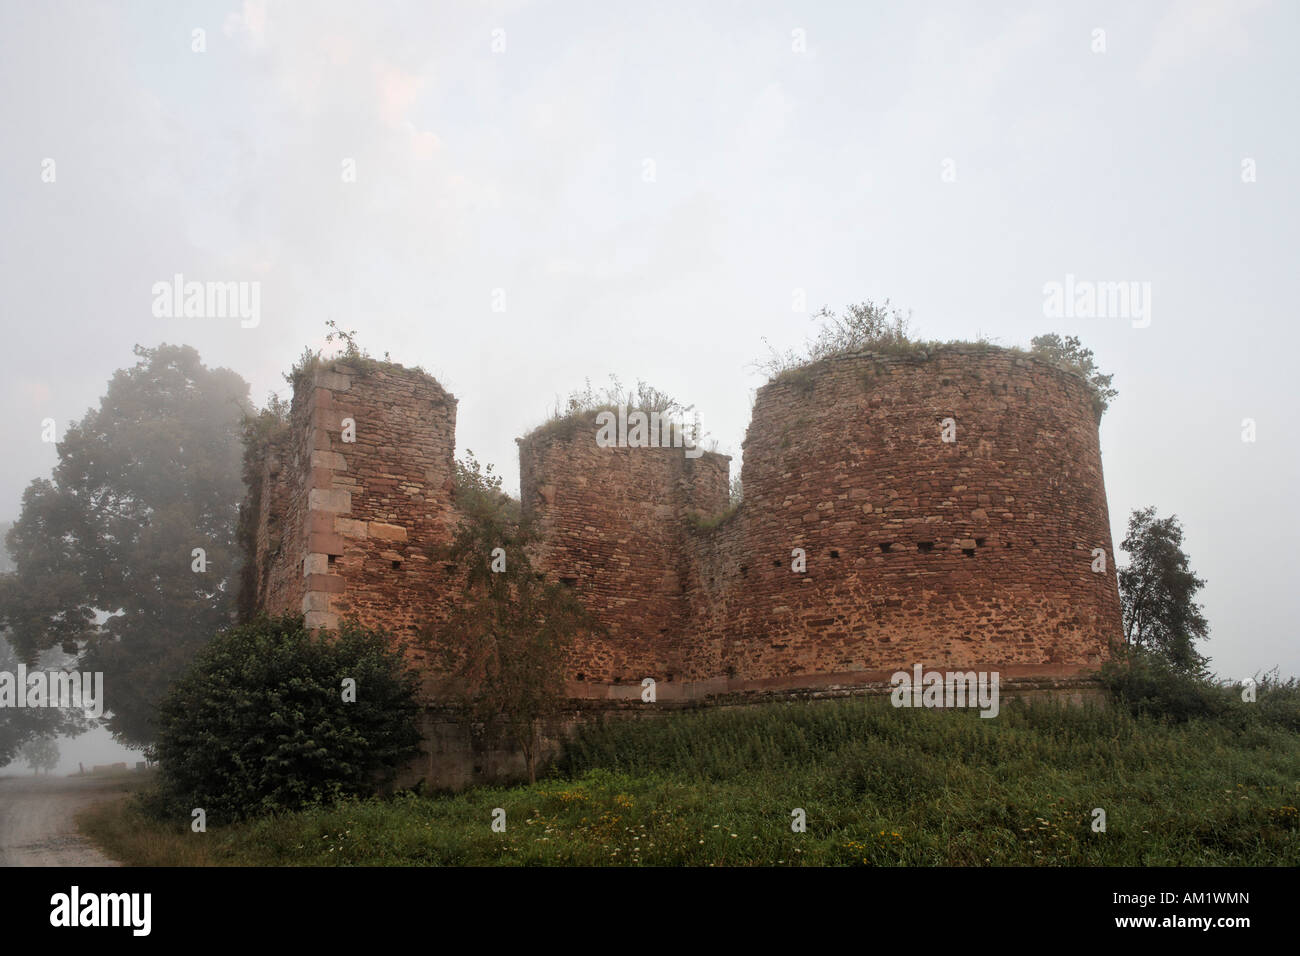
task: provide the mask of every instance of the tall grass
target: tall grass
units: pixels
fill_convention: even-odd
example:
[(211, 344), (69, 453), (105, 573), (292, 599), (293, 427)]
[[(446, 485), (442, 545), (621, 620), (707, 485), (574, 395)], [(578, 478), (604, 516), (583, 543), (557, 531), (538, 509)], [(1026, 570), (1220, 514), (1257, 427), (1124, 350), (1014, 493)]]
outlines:
[[(996, 720), (961, 711), (897, 710), (879, 698), (707, 710), (663, 719), (610, 721), (581, 730), (547, 779), (528, 787), (483, 787), (460, 794), (357, 801), (254, 821), (204, 835), (207, 862), (299, 864), (780, 865), (1295, 865), (1300, 863), (1300, 736), (1269, 722), (1193, 718), (1177, 723), (1100, 706), (1066, 707), (1051, 701), (1006, 701)], [(491, 819), (496, 808), (506, 811), (506, 832), (492, 832)], [(796, 807), (806, 812), (807, 832), (792, 831)], [(1097, 808), (1105, 812), (1105, 832), (1094, 830)], [(196, 841), (178, 829), (173, 836), (191, 847)]]

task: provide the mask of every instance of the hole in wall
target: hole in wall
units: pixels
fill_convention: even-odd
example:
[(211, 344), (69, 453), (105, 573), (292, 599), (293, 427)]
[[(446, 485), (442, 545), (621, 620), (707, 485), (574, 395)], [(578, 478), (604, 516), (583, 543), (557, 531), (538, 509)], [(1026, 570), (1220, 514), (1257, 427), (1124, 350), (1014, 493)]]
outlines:
[(772, 563), (772, 567), (781, 567), (782, 563), (781, 559), (774, 559)]
[(402, 562), (398, 560), (391, 561), (391, 566), (393, 570), (398, 570), (401, 568)]
[(985, 545), (986, 539), (981, 537), (975, 539), (976, 547), (984, 547)]
[(1004, 548), (1009, 549), (1012, 547), (1012, 542), (1008, 540), (1004, 542)]
[(930, 553), (933, 549), (933, 542), (929, 541), (924, 541), (922, 542), (918, 542), (917, 547), (918, 551), (922, 553)]
[(575, 676), (577, 681), (585, 681), (585, 674), (582, 672), (578, 672)]
[(975, 555), (975, 548), (965, 548), (961, 550), (965, 556), (972, 557)]
[(838, 550), (832, 549), (830, 552), (830, 557), (833, 559), (838, 559), (840, 555)]
[(561, 584), (567, 587), (572, 588), (576, 587), (578, 581), (577, 577), (562, 577), (559, 579)]
[(747, 576), (748, 566), (746, 565), (740, 565), (740, 573), (742, 577)]
[(336, 563), (338, 556), (333, 554), (329, 554), (327, 558), (327, 564), (332, 566)]
[(892, 546), (892, 542), (883, 542), (879, 544), (879, 548), (882, 553), (890, 553)]

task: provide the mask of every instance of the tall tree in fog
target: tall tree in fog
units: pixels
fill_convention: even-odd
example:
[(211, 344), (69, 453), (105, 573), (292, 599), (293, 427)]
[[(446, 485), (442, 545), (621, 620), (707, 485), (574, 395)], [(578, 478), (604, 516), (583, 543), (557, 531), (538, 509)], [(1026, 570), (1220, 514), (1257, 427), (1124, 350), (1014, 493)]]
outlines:
[[(88, 729), (91, 723), (80, 711), (46, 707), (7, 707), (0, 707), (0, 768), (9, 765), (27, 745), (40, 738), (52, 739), (62, 736), (74, 736)], [(0, 672), (16, 674), (20, 659), (11, 646), (7, 635), (0, 633)], [(42, 669), (60, 669), (69, 662), (64, 656), (54, 651), (49, 651), (42, 655), (39, 663)]]
[(1196, 642), (1208, 636), (1208, 623), (1194, 598), (1205, 582), (1191, 570), (1189, 558), (1182, 548), (1183, 532), (1177, 517), (1158, 518), (1152, 506), (1131, 512), (1127, 534), (1121, 546), (1131, 557), (1131, 563), (1118, 571), (1126, 646), (1144, 649), (1160, 656), (1176, 667), (1193, 672), (1202, 673), (1209, 661), (1196, 650)]
[[(0, 707), (0, 769), (11, 763), (25, 746), (40, 737), (74, 736), (88, 729), (89, 721), (80, 712), (52, 708)], [(0, 629), (0, 673), (16, 674), (21, 659), (10, 643), (10, 634)], [(0, 526), (0, 576), (14, 571), (14, 562), (3, 543), (13, 523), (3, 522)], [(41, 655), (39, 663), (43, 669), (61, 669), (71, 662), (62, 653), (51, 650)]]
[(55, 736), (40, 736), (33, 739), (22, 747), (21, 755), (29, 767), (35, 772), (43, 771), (47, 774), (58, 765), (60, 751)]
[(16, 650), (29, 660), (47, 646), (80, 652), (82, 669), (104, 672), (108, 727), (123, 744), (140, 745), (153, 741), (152, 715), (164, 691), (218, 628), (230, 623), (239, 559), (235, 536), (241, 494), (241, 424), (250, 407), (247, 382), (231, 370), (205, 368), (193, 347), (163, 345), (153, 349), (136, 346), (137, 364), (114, 374), (98, 409), (91, 409), (58, 443), (58, 462), (50, 479), (35, 479), (24, 492), (21, 515), (7, 537), (17, 570), (0, 576), (0, 627), (8, 628)]

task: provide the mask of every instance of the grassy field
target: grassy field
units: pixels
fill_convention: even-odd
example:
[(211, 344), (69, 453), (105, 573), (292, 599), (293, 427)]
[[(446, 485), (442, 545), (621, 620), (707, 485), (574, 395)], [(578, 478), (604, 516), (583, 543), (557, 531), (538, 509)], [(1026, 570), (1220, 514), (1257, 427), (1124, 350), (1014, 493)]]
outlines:
[[(972, 712), (893, 708), (882, 698), (703, 711), (662, 721), (623, 721), (590, 728), (572, 744), (549, 777), (532, 786), (479, 788), (457, 795), (404, 795), (315, 809), (197, 833), (148, 819), (129, 801), (95, 808), (81, 817), (83, 831), (117, 859), (139, 865), (1130, 865), (1300, 865), (1300, 734), (1263, 725), (1208, 721), (1173, 725), (1107, 708), (1007, 702), (996, 720)], [(793, 809), (806, 811), (807, 832), (792, 832)], [(1106, 832), (1093, 832), (1094, 807), (1105, 810)], [(505, 810), (506, 832), (492, 832), (495, 808)]]

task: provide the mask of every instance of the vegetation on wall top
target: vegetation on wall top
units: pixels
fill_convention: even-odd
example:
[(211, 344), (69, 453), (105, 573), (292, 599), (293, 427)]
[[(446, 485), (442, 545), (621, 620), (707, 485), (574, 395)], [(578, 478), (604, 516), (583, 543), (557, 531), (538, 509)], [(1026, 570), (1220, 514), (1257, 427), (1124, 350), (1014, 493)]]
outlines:
[(974, 341), (953, 340), (945, 341), (920, 339), (912, 332), (910, 312), (905, 314), (887, 299), (879, 306), (870, 300), (850, 305), (840, 314), (824, 306), (813, 318), (822, 321), (817, 334), (805, 344), (802, 352), (792, 349), (780, 353), (769, 345), (770, 357), (755, 363), (758, 370), (766, 374), (770, 382), (806, 382), (808, 368), (814, 364), (832, 358), (866, 352), (924, 358), (937, 349), (954, 346), (972, 346), (998, 349), (1022, 356), (1034, 357), (1082, 377), (1091, 391), (1098, 420), (1118, 393), (1112, 386), (1113, 375), (1102, 375), (1096, 367), (1093, 352), (1083, 347), (1077, 337), (1049, 333), (1032, 338), (1029, 350), (1001, 346), (982, 336)]
[[(327, 320), (326, 325), (330, 330), (326, 336), (326, 342), (332, 344), (338, 341), (342, 350), (336, 355), (325, 359), (320, 350), (313, 350), (307, 347), (284, 378), (293, 388), (295, 392), (309, 381), (316, 371), (332, 369), (340, 364), (345, 364), (364, 377), (383, 367), (402, 369), (407, 368), (391, 360), (389, 353), (385, 352), (382, 359), (376, 359), (356, 342), (357, 330), (341, 330), (335, 320)], [(428, 376), (427, 371), (420, 366), (412, 366), (410, 370)]]
[(638, 379), (635, 389), (625, 389), (616, 375), (610, 374), (610, 384), (602, 390), (593, 389), (590, 379), (586, 380), (584, 389), (573, 391), (562, 405), (558, 400), (549, 418), (526, 435), (525, 440), (571, 439), (584, 426), (589, 425), (595, 430), (594, 416), (604, 411), (617, 412), (621, 406), (629, 411), (639, 410), (648, 414), (657, 413), (660, 419), (680, 424), (691, 418), (696, 442), (701, 438), (698, 416), (693, 405), (684, 405), (668, 394)]

